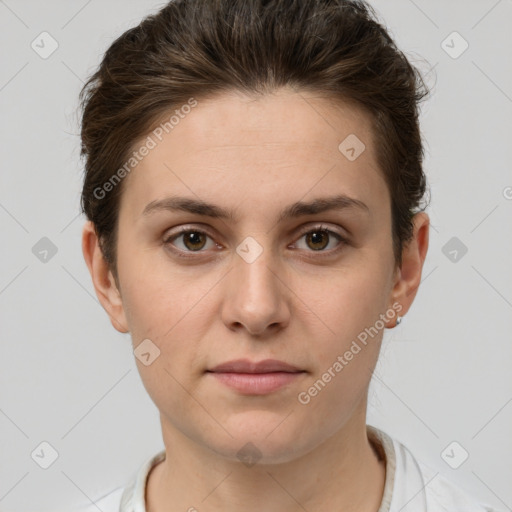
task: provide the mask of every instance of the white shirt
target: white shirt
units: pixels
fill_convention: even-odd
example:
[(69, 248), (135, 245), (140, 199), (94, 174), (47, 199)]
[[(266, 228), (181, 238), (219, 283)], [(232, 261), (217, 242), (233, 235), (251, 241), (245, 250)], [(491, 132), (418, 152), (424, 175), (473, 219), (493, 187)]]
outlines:
[[(417, 460), (404, 445), (376, 427), (367, 424), (368, 437), (380, 455), (386, 462), (386, 474), (383, 498), (377, 512), (499, 512), (490, 506), (479, 502), (461, 488), (447, 479), (434, 469)], [(97, 512), (98, 508), (104, 512), (146, 512), (145, 501), (146, 482), (150, 471), (156, 464), (165, 459), (165, 449), (150, 458), (142, 465), (128, 486), (116, 489), (96, 502), (77, 510), (77, 512)]]

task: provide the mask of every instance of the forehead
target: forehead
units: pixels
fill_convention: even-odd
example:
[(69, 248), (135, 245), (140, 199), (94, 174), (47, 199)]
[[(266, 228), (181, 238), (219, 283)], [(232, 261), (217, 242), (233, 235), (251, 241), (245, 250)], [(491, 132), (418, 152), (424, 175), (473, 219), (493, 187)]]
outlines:
[[(174, 118), (178, 124), (172, 128), (173, 138), (177, 145), (182, 142), (188, 143), (193, 139), (196, 146), (201, 149), (230, 149), (234, 151), (239, 147), (250, 148), (254, 151), (261, 149), (261, 142), (267, 147), (306, 144), (306, 148), (315, 146), (319, 149), (331, 152), (338, 149), (339, 144), (348, 134), (354, 134), (367, 143), (371, 152), (373, 148), (372, 133), (372, 120), (370, 115), (354, 104), (310, 92), (297, 92), (289, 88), (283, 88), (273, 93), (260, 96), (252, 95), (248, 96), (238, 91), (229, 91), (198, 101), (198, 105), (182, 119)], [(169, 115), (164, 115), (163, 120), (169, 119)]]
[[(360, 198), (383, 191), (384, 181), (376, 163), (371, 116), (355, 105), (306, 92), (285, 89), (263, 96), (247, 96), (239, 92), (226, 92), (204, 100), (198, 99), (195, 108), (183, 110), (180, 116), (174, 116), (172, 126), (167, 124), (167, 130), (153, 131), (138, 142), (140, 147), (150, 136), (153, 147), (141, 160), (125, 180), (122, 204), (130, 203), (130, 212), (135, 217), (141, 214), (148, 202), (174, 194), (216, 200), (236, 206), (245, 198), (261, 206), (261, 201), (276, 202), (278, 196), (299, 198), (307, 194), (332, 192), (333, 186), (340, 192)], [(168, 121), (176, 109), (162, 117), (163, 122)]]

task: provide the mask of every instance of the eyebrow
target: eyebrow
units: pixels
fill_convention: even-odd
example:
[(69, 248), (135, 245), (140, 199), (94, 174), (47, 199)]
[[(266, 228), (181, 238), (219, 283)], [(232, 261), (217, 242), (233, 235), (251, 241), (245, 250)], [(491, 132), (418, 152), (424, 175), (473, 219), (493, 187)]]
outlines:
[[(184, 197), (169, 197), (164, 199), (150, 202), (143, 210), (142, 216), (146, 216), (159, 211), (171, 211), (175, 212), (179, 211), (219, 219), (229, 220), (235, 223), (236, 219), (234, 211), (225, 209), (217, 205), (206, 202), (201, 200)], [(333, 210), (338, 211), (350, 209), (359, 210), (363, 212), (369, 213), (369, 207), (363, 202), (357, 199), (341, 194), (332, 197), (318, 198), (308, 202), (296, 202), (288, 206), (282, 210), (278, 218), (278, 222), (285, 220), (324, 212)]]

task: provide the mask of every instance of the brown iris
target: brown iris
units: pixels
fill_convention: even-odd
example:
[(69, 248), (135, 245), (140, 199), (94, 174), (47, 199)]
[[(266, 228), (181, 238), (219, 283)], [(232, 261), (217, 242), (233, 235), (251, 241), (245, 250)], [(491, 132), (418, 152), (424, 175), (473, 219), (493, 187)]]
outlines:
[(206, 234), (194, 231), (190, 232), (183, 233), (184, 243), (187, 248), (192, 251), (199, 250), (203, 248), (206, 242), (207, 235)]
[[(311, 232), (306, 235), (306, 240), (308, 244), (312, 249), (317, 250), (323, 249), (327, 246), (329, 239), (329, 234), (325, 231), (317, 230)], [(310, 241), (312, 245), (309, 245)]]

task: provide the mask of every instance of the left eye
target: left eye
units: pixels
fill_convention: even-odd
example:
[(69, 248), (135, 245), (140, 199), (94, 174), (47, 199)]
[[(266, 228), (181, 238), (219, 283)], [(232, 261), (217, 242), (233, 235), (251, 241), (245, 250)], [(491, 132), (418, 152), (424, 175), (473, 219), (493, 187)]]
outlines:
[(339, 234), (327, 229), (323, 228), (315, 228), (302, 234), (299, 240), (305, 238), (305, 241), (308, 247), (314, 251), (323, 251), (330, 243), (333, 237), (338, 240), (338, 244), (344, 241), (343, 239)]

